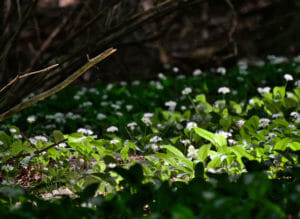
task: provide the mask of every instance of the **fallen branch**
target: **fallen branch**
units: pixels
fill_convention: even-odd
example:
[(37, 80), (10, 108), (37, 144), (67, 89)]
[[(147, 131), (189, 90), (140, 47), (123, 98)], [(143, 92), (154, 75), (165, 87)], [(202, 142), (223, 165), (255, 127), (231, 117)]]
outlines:
[(109, 48), (100, 54), (95, 57), (91, 59), (84, 65), (71, 75), (63, 81), (54, 87), (39, 94), (35, 96), (23, 103), (21, 103), (17, 105), (0, 115), (0, 122), (6, 119), (12, 115), (30, 106), (31, 105), (36, 103), (58, 92), (69, 85), (70, 84), (93, 66), (102, 61), (116, 51), (117, 50), (113, 48)]

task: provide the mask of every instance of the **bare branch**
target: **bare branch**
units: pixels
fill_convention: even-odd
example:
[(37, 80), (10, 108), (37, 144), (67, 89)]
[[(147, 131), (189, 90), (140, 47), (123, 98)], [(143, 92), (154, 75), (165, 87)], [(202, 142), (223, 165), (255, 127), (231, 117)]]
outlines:
[[(59, 141), (48, 146), (47, 147), (40, 150), (35, 151), (35, 152), (32, 154), (37, 155), (43, 152), (48, 150), (53, 147), (60, 144), (61, 143), (63, 143), (67, 141), (69, 139), (64, 139), (60, 141)], [(7, 161), (8, 162), (14, 159), (20, 158), (32, 155), (31, 153), (22, 153), (24, 154), (19, 154), (14, 156)]]
[(37, 74), (49, 71), (58, 66), (59, 66), (59, 64), (55, 64), (53, 65), (48, 67), (37, 71), (26, 73), (27, 74), (18, 75), (13, 79), (6, 85), (2, 88), (1, 87), (0, 93), (1, 93), (14, 83), (19, 79), (27, 77), (31, 75)]
[(109, 48), (100, 54), (95, 57), (91, 59), (84, 65), (71, 75), (63, 81), (54, 87), (35, 96), (23, 103), (21, 103), (17, 105), (0, 115), (0, 121), (2, 121), (6, 119), (15, 113), (20, 111), (31, 105), (52, 95), (58, 92), (69, 85), (70, 84), (93, 66), (102, 61), (116, 51), (117, 50), (113, 48)]

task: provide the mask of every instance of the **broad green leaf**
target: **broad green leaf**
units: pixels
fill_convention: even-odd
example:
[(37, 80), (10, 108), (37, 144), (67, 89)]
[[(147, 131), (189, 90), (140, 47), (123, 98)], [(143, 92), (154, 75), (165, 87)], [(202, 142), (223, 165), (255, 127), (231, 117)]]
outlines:
[(170, 164), (174, 167), (184, 172), (187, 172), (191, 174), (193, 173), (193, 170), (190, 168), (185, 164), (183, 163), (185, 162), (182, 162), (186, 167), (183, 166), (178, 164), (179, 159), (174, 158), (174, 157), (169, 154), (159, 153), (157, 153), (153, 156), (155, 156)]
[(211, 144), (205, 144), (207, 145), (202, 145), (198, 150), (198, 159), (201, 161), (199, 162), (204, 162), (207, 157), (211, 147)]
[(2, 141), (4, 146), (7, 146), (11, 144), (11, 142), (12, 142), (10, 137), (4, 132), (0, 132), (0, 141)]
[(129, 145), (128, 145), (124, 147), (123, 147), (120, 152), (122, 160), (126, 160), (124, 161), (128, 160), (128, 157)]
[(275, 99), (279, 99), (283, 100), (285, 96), (285, 87), (277, 87), (277, 86), (273, 88), (273, 98)]
[(161, 146), (161, 147), (166, 149), (170, 152), (179, 157), (185, 157), (183, 153), (175, 147), (170, 145), (165, 145)]
[(11, 146), (11, 151), (12, 155), (16, 155), (23, 151), (24, 149), (22, 143), (22, 141), (20, 140), (16, 140), (16, 142), (15, 140)]
[(280, 150), (284, 151), (289, 143), (292, 142), (292, 139), (288, 138), (283, 138), (285, 139), (282, 139), (277, 142), (276, 143), (274, 147), (274, 150)]
[(292, 142), (288, 144), (289, 148), (290, 148), (294, 151), (296, 151), (300, 150), (300, 143), (298, 142)]
[(216, 137), (217, 136), (213, 133), (201, 128), (196, 127), (195, 129), (194, 127), (195, 132), (201, 137), (209, 141), (214, 145), (216, 145), (216, 140), (215, 142)]
[(54, 130), (53, 132), (53, 136), (55, 141), (56, 142), (64, 140), (64, 137), (62, 132), (58, 130)]
[(163, 145), (162, 148), (164, 148), (168, 150), (168, 152), (169, 152), (175, 155), (177, 159), (183, 163), (185, 165), (192, 171), (193, 169), (193, 162), (186, 158), (182, 152), (173, 146), (169, 145)]
[(259, 121), (259, 117), (255, 115), (256, 116), (253, 116), (249, 119), (248, 119), (240, 130), (241, 135), (244, 137), (248, 134), (251, 135), (255, 135), (258, 128)]
[(220, 167), (220, 166), (222, 162), (221, 163), (221, 158), (218, 156), (217, 156), (214, 158), (208, 163), (207, 168), (213, 168), (214, 169)]
[(238, 156), (241, 157), (245, 157), (249, 159), (249, 160), (253, 160), (254, 158), (253, 156), (246, 152), (246, 150), (241, 146), (234, 146), (229, 148)]

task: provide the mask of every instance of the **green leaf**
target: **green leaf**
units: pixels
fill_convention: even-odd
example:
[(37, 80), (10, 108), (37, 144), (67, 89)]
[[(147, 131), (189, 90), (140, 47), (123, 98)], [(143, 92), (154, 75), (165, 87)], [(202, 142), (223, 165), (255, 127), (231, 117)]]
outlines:
[(17, 140), (16, 142), (15, 140), (11, 146), (11, 151), (12, 155), (16, 155), (23, 151), (24, 149), (23, 145), (21, 140)]
[(166, 149), (170, 152), (178, 157), (185, 157), (183, 153), (175, 147), (170, 145), (162, 145), (161, 147)]
[(244, 137), (248, 134), (249, 135), (255, 135), (258, 128), (259, 121), (259, 117), (255, 115), (256, 116), (253, 116), (249, 119), (248, 119), (240, 130), (240, 132), (242, 136), (243, 137)]
[(186, 158), (182, 152), (173, 146), (169, 145), (164, 145), (160, 147), (167, 149), (167, 151), (171, 153), (171, 154), (176, 156), (176, 158), (180, 161), (188, 168), (192, 171), (193, 169), (193, 162)]
[(246, 151), (243, 147), (239, 146), (234, 146), (229, 148), (239, 157), (245, 157), (249, 159), (249, 160), (253, 160), (254, 158), (253, 156), (246, 152)]
[(298, 142), (290, 142), (292, 143), (288, 144), (289, 148), (290, 148), (294, 151), (296, 151), (300, 150), (300, 143)]
[(4, 146), (7, 146), (11, 144), (11, 142), (12, 142), (10, 137), (4, 132), (0, 132), (0, 141), (2, 141)]
[(128, 146), (123, 147), (120, 152), (122, 160), (126, 161), (128, 158), (129, 145), (126, 145)]
[(277, 86), (273, 88), (273, 97), (274, 99), (278, 98), (282, 100), (284, 99), (285, 95), (285, 87), (277, 87)]
[(202, 145), (198, 150), (198, 159), (201, 161), (199, 162), (204, 162), (207, 157), (211, 147), (211, 144), (205, 144), (207, 145)]
[(64, 140), (64, 137), (62, 132), (58, 130), (54, 130), (53, 132), (53, 136), (56, 143), (57, 142)]
[(288, 138), (283, 138), (285, 139), (282, 139), (277, 142), (276, 143), (274, 147), (274, 150), (280, 150), (284, 151), (289, 143), (292, 142), (292, 139)]
[(208, 163), (207, 168), (213, 168), (214, 169), (220, 167), (220, 166), (222, 162), (221, 163), (221, 158), (218, 156), (217, 156), (214, 158)]
[(197, 134), (201, 137), (209, 141), (214, 145), (216, 145), (215, 138), (216, 140), (216, 135), (211, 132), (208, 131), (204, 129), (197, 127), (194, 128), (194, 129), (196, 133)]
[(170, 164), (174, 167), (184, 172), (189, 172), (190, 174), (194, 173), (189, 168), (179, 165), (178, 164), (178, 159), (174, 159), (174, 157), (173, 157), (169, 154), (160, 153), (156, 153), (154, 156), (161, 159), (166, 162)]

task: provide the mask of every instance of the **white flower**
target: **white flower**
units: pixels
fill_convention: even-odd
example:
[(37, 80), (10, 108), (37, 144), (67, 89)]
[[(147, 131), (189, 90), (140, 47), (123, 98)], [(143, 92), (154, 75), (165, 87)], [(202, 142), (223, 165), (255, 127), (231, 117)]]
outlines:
[(187, 77), (184, 75), (178, 75), (176, 78), (180, 80), (183, 80)]
[(93, 105), (94, 104), (90, 101), (85, 101), (87, 102), (83, 102), (83, 103), (79, 105), (79, 107), (84, 108), (85, 107), (89, 107)]
[(60, 147), (64, 148), (68, 145), (66, 143), (61, 143), (57, 145)]
[(85, 138), (86, 140), (86, 136), (81, 137), (73, 140), (75, 141), (73, 142), (80, 142), (84, 140)]
[(244, 70), (246, 70), (248, 67), (248, 63), (245, 61), (239, 61), (238, 63), (239, 69)]
[(182, 105), (180, 109), (183, 111), (185, 111), (187, 109), (186, 106)]
[(296, 126), (294, 125), (288, 125), (288, 127), (292, 129), (296, 129)]
[(293, 61), (296, 62), (300, 63), (300, 55), (299, 55), (295, 57), (294, 57)]
[(195, 69), (193, 72), (193, 76), (198, 76), (202, 74), (203, 72), (199, 69)]
[(75, 95), (73, 98), (76, 100), (79, 100), (80, 98), (80, 96), (79, 95)]
[(217, 135), (221, 135), (227, 138), (232, 136), (233, 135), (229, 132), (226, 132), (222, 130), (220, 131), (219, 131), (215, 134)]
[(268, 55), (267, 57), (270, 61), (271, 64), (278, 64), (283, 63), (287, 61), (287, 58), (286, 57), (282, 57), (278, 56), (279, 57), (272, 55)]
[(162, 139), (162, 138), (158, 136), (153, 136), (149, 141), (152, 143), (156, 143), (163, 140)]
[(266, 118), (263, 118), (259, 120), (259, 127), (260, 127), (264, 128), (268, 126), (270, 122), (270, 120)]
[(270, 87), (266, 87), (262, 88), (261, 87), (257, 88), (257, 89), (260, 94), (266, 93), (269, 93), (271, 89)]
[(14, 167), (8, 164), (6, 165), (4, 165), (0, 168), (5, 171), (7, 171), (5, 172), (11, 171), (15, 168)]
[(46, 142), (49, 140), (44, 136), (35, 136), (34, 138), (37, 140), (44, 141), (42, 142)]
[(268, 134), (268, 138), (274, 138), (278, 136), (274, 133), (272, 132), (271, 132)]
[(188, 152), (187, 157), (189, 157), (196, 160), (198, 157), (198, 149), (195, 149), (193, 145), (190, 145), (188, 148)]
[(294, 85), (297, 87), (300, 87), (300, 80), (296, 80), (298, 81), (295, 81)]
[(140, 85), (141, 82), (138, 80), (134, 80), (132, 83), (133, 86), (137, 86)]
[(154, 151), (152, 152), (157, 152), (160, 148), (157, 144), (151, 144), (151, 149)]
[(98, 113), (97, 115), (97, 119), (100, 120), (102, 120), (106, 118), (106, 115), (101, 113)]
[(284, 77), (285, 80), (288, 81), (292, 81), (293, 80), (293, 76), (289, 74), (285, 74)]
[(231, 145), (234, 145), (238, 142), (233, 139), (228, 139), (228, 143)]
[(18, 131), (14, 128), (12, 128), (8, 130), (12, 133), (16, 133)]
[(0, 140), (0, 146), (4, 145), (3, 141)]
[(109, 83), (106, 87), (107, 92), (108, 91), (112, 89), (113, 88), (113, 84)]
[(249, 104), (252, 105), (255, 103), (254, 99), (252, 98), (250, 99), (249, 100)]
[(124, 116), (123, 115), (123, 113), (121, 112), (116, 112), (115, 114), (120, 117)]
[(277, 114), (272, 114), (272, 117), (273, 119), (280, 118), (283, 116), (279, 113), (275, 113)]
[(165, 80), (166, 78), (166, 77), (163, 73), (159, 72), (161, 73), (158, 73), (158, 78), (162, 80)]
[(183, 96), (184, 95), (188, 95), (188, 94), (192, 93), (192, 89), (189, 87), (188, 87), (183, 90), (182, 91)]
[(189, 131), (193, 128), (197, 127), (197, 124), (194, 122), (188, 122), (186, 126), (186, 129)]
[(169, 107), (169, 111), (174, 111), (177, 104), (175, 101), (167, 101), (169, 102), (165, 102), (165, 106), (168, 106)]
[(88, 129), (82, 128), (80, 128), (76, 131), (79, 133), (81, 133), (85, 135), (92, 135), (93, 133), (93, 131)]
[(19, 139), (23, 138), (21, 134), (16, 134), (18, 135), (14, 135), (14, 139)]
[(218, 89), (218, 93), (221, 93), (226, 94), (230, 92), (230, 89), (226, 87), (221, 87)]
[(115, 104), (111, 104), (111, 107), (115, 109), (115, 110), (119, 110), (121, 108), (120, 105)]
[(146, 116), (142, 117), (141, 121), (147, 126), (151, 126), (152, 124), (151, 119), (150, 121), (149, 117), (144, 117)]
[(184, 143), (182, 144), (187, 145), (191, 143), (189, 139), (184, 139), (180, 141), (182, 142), (180, 143)]
[(95, 88), (91, 88), (90, 87), (89, 92), (96, 95), (99, 95), (99, 91)]
[(137, 123), (136, 122), (130, 122), (132, 123), (128, 123), (127, 126), (128, 127), (129, 127), (132, 132), (135, 128), (135, 126), (137, 126)]
[(115, 168), (116, 166), (116, 164), (114, 163), (109, 163), (108, 166), (110, 168)]
[(214, 104), (214, 107), (217, 108), (221, 108), (225, 106), (226, 105), (226, 101), (224, 100), (216, 100)]
[(28, 123), (32, 123), (36, 121), (36, 116), (32, 115), (27, 117), (27, 121)]
[(126, 105), (126, 107), (125, 105), (126, 109), (128, 112), (132, 110), (133, 108), (133, 106), (131, 105)]
[(127, 82), (125, 81), (121, 81), (120, 84), (122, 86), (127, 86)]
[(154, 114), (152, 113), (145, 113), (143, 116), (143, 117), (148, 118), (150, 118), (154, 116)]
[(119, 140), (115, 139), (114, 139), (110, 141), (110, 144), (116, 144), (120, 142)]
[(179, 68), (178, 67), (174, 67), (173, 66), (172, 71), (176, 73), (179, 72)]
[(218, 67), (216, 71), (216, 72), (222, 74), (220, 75), (225, 75), (226, 73), (226, 68), (222, 67)]
[(290, 115), (291, 117), (298, 118), (300, 117), (300, 114), (299, 113), (294, 111), (295, 112), (291, 112)]
[(245, 121), (243, 120), (238, 120), (236, 124), (238, 127), (238, 128), (242, 128), (243, 124), (244, 126)]
[(108, 130), (105, 131), (110, 132), (117, 132), (118, 130), (118, 128), (116, 126), (112, 126), (106, 129)]

